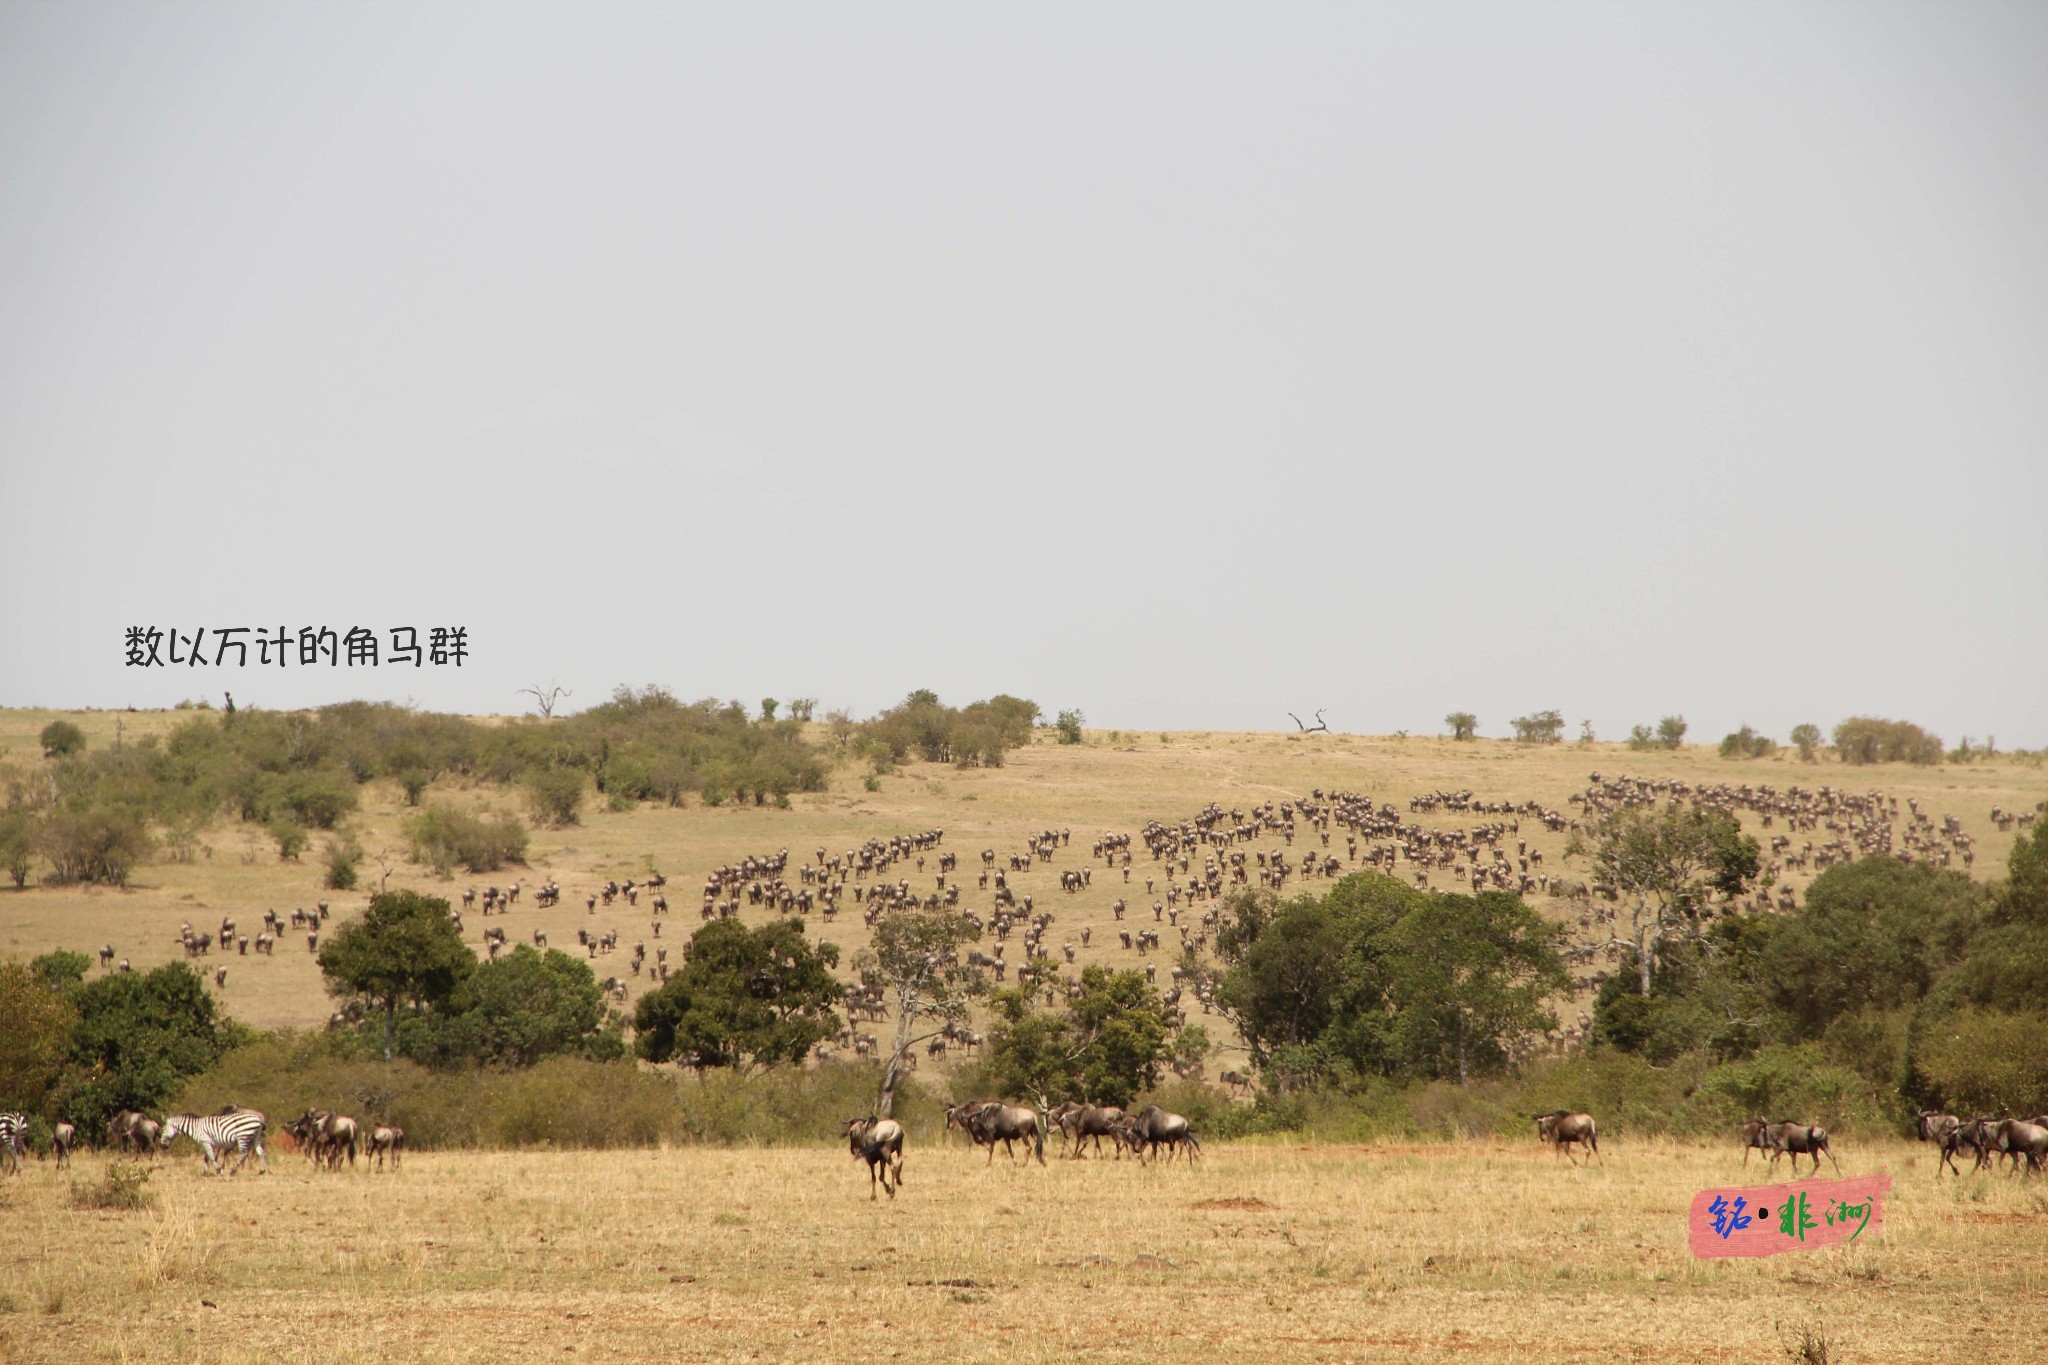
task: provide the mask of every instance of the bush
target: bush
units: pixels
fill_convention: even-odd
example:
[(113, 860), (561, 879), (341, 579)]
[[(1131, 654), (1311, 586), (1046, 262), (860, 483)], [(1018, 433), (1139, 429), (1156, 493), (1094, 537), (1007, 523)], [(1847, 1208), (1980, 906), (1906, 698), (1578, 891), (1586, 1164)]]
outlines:
[(1059, 711), (1055, 724), (1059, 744), (1065, 745), (1077, 745), (1083, 742), (1082, 728), (1084, 720), (1083, 713), (1077, 709)]
[(1561, 710), (1551, 709), (1514, 719), (1510, 724), (1516, 733), (1517, 742), (1550, 744), (1561, 742), (1565, 721)]
[(37, 843), (43, 855), (52, 866), (51, 882), (85, 882), (124, 886), (133, 867), (148, 857), (155, 847), (141, 817), (127, 810), (98, 806), (54, 811), (42, 822)]
[(1443, 722), (1451, 730), (1453, 740), (1466, 741), (1474, 738), (1478, 721), (1474, 714), (1466, 711), (1456, 711), (1446, 715)]
[(1724, 737), (1719, 746), (1720, 756), (1729, 759), (1767, 757), (1777, 749), (1776, 741), (1755, 731), (1751, 726), (1744, 724), (1739, 730)]
[(298, 861), (309, 840), (308, 832), (302, 827), (288, 820), (276, 820), (269, 825), (268, 832), (277, 844), (280, 861)]
[(560, 827), (577, 824), (583, 795), (584, 777), (581, 771), (573, 768), (558, 768), (531, 773), (527, 778), (526, 783), (538, 821), (551, 827)]
[(70, 1187), (70, 1206), (77, 1209), (100, 1211), (133, 1211), (154, 1208), (158, 1202), (156, 1196), (145, 1188), (151, 1174), (148, 1168), (137, 1162), (114, 1161), (107, 1166), (99, 1185), (83, 1185), (73, 1181)]
[(1790, 734), (1790, 740), (1797, 749), (1803, 762), (1812, 762), (1816, 760), (1816, 751), (1822, 739), (1822, 733), (1817, 725), (1810, 723), (1803, 723), (1794, 727)]
[(1959, 1113), (2037, 1114), (2048, 1110), (2048, 1053), (2039, 1046), (2048, 1018), (2036, 1011), (2008, 1012), (1968, 1008), (1922, 1020), (1915, 1028), (1912, 1064), (1928, 1102), (1954, 1108)]
[(439, 874), (448, 876), (456, 865), (474, 874), (498, 870), (508, 863), (524, 863), (529, 834), (516, 816), (507, 814), (486, 818), (435, 805), (408, 821), (405, 830), (411, 843), (413, 860), (431, 866)]
[(328, 840), (325, 846), (326, 878), (324, 883), (328, 889), (345, 891), (354, 889), (359, 882), (358, 866), (364, 850), (353, 840), (344, 841)]
[(1868, 717), (1853, 717), (1838, 724), (1833, 731), (1834, 746), (1845, 763), (1859, 765), (1893, 762), (1908, 762), (1924, 765), (1939, 764), (1944, 753), (1941, 739), (1912, 723)]
[(1638, 724), (1632, 728), (1628, 744), (1629, 749), (1637, 751), (1646, 751), (1660, 747), (1655, 734), (1647, 724)]
[(73, 723), (62, 719), (50, 723), (41, 730), (39, 738), (46, 757), (56, 759), (85, 751), (87, 741), (83, 731)]

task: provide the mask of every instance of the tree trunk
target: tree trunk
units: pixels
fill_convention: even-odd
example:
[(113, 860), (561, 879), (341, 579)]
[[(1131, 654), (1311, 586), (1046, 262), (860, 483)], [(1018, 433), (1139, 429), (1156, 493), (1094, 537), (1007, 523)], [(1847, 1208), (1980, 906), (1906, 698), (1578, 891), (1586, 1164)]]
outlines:
[(1465, 1011), (1461, 1010), (1459, 1014), (1458, 1031), (1458, 1081), (1461, 1086), (1466, 1085), (1468, 1078), (1468, 1020)]
[(395, 1026), (395, 999), (387, 999), (384, 1033), (384, 1059), (388, 1064), (393, 1058), (393, 1045)]

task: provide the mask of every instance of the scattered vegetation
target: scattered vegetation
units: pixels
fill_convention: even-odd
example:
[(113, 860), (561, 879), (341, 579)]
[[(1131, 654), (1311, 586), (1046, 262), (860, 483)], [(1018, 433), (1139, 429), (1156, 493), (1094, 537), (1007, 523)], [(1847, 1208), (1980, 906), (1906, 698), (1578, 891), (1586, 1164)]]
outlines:
[(1517, 718), (1509, 722), (1515, 732), (1517, 742), (1527, 744), (1551, 744), (1561, 742), (1565, 724), (1563, 713), (1555, 708)]
[(1944, 755), (1940, 738), (1909, 722), (1887, 720), (1869, 717), (1853, 717), (1837, 724), (1833, 731), (1833, 744), (1842, 761), (1854, 765), (1900, 762), (1930, 765), (1939, 763)]
[(1721, 757), (1732, 759), (1747, 758), (1751, 759), (1768, 757), (1775, 752), (1778, 746), (1775, 740), (1756, 731), (1745, 723), (1739, 730), (1725, 736), (1720, 743), (1719, 750)]

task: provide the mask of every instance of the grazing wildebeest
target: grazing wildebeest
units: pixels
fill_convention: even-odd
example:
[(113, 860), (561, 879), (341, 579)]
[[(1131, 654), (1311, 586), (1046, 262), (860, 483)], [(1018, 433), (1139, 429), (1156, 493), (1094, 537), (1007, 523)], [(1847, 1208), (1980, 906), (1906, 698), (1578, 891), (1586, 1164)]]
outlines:
[(398, 1167), (405, 1135), (402, 1128), (380, 1124), (372, 1127), (367, 1144), (367, 1155), (375, 1157), (379, 1169), (383, 1168), (387, 1153), (394, 1170)]
[(1766, 1133), (1772, 1155), (1771, 1162), (1773, 1166), (1780, 1155), (1789, 1153), (1792, 1158), (1792, 1169), (1796, 1178), (1798, 1155), (1808, 1155), (1813, 1163), (1813, 1173), (1817, 1174), (1819, 1154), (1826, 1153), (1839, 1174), (1839, 1163), (1830, 1149), (1828, 1132), (1821, 1127), (1788, 1121), (1782, 1121), (1768, 1126)]
[(875, 1187), (878, 1176), (881, 1187), (892, 1200), (903, 1179), (903, 1129), (896, 1121), (872, 1116), (845, 1120), (844, 1131), (849, 1140), (851, 1154), (864, 1158), (868, 1164), (871, 1180), (871, 1201), (876, 1199)]
[(1058, 1121), (1063, 1133), (1071, 1143), (1073, 1158), (1080, 1159), (1083, 1144), (1092, 1139), (1095, 1152), (1099, 1156), (1102, 1136), (1110, 1136), (1115, 1154), (1120, 1159), (1122, 1147), (1117, 1141), (1117, 1129), (1126, 1117), (1122, 1108), (1089, 1104), (1075, 1106), (1061, 1115)]
[(1598, 1155), (1597, 1130), (1593, 1117), (1583, 1112), (1560, 1110), (1531, 1116), (1538, 1125), (1539, 1139), (1553, 1144), (1555, 1151), (1576, 1164), (1576, 1157), (1571, 1148), (1583, 1141), (1594, 1155)]
[(160, 1124), (139, 1111), (123, 1110), (108, 1121), (106, 1133), (108, 1147), (119, 1151), (145, 1153), (155, 1150)]
[(1028, 1143), (1027, 1154), (1035, 1154), (1040, 1164), (1044, 1164), (1043, 1150), (1045, 1130), (1042, 1117), (1037, 1110), (1026, 1107), (992, 1103), (983, 1106), (968, 1118), (969, 1133), (978, 1142), (989, 1146), (989, 1162), (992, 1163), (995, 1142), (1004, 1142), (1006, 1155), (1015, 1156), (1013, 1141), (1023, 1140)]
[(1199, 1141), (1184, 1116), (1164, 1110), (1156, 1105), (1148, 1105), (1145, 1109), (1127, 1117), (1122, 1127), (1127, 1144), (1140, 1154), (1141, 1161), (1150, 1159), (1161, 1145), (1169, 1147), (1169, 1163), (1185, 1149), (1192, 1160), (1200, 1155)]

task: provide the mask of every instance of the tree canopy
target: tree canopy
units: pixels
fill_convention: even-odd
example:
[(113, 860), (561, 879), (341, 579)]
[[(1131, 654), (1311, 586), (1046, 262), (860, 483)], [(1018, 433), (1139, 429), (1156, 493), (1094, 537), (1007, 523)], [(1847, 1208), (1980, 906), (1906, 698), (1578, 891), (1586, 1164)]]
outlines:
[(479, 963), (415, 1042), (401, 1029), (405, 1052), (419, 1060), (443, 1065), (472, 1064), (504, 1070), (525, 1068), (553, 1056), (583, 1056), (593, 1060), (612, 1060), (624, 1055), (619, 1022), (588, 962), (558, 950), (541, 951), (521, 943), (498, 959)]
[(998, 1019), (990, 1034), (986, 1075), (1001, 1094), (1028, 1099), (1075, 1100), (1122, 1107), (1159, 1081), (1159, 1066), (1169, 1055), (1173, 1032), (1160, 994), (1139, 970), (1113, 971), (1097, 964), (1083, 968), (1078, 994), (1057, 1009), (1038, 1009), (1034, 985), (1024, 984), (995, 996)]
[(750, 929), (736, 920), (722, 919), (704, 925), (691, 939), (683, 969), (639, 1001), (635, 1013), (637, 1055), (654, 1062), (675, 1061), (691, 1067), (727, 1067), (743, 1072), (757, 1066), (800, 1063), (815, 1044), (835, 1031), (838, 1023), (834, 1008), (844, 992), (831, 973), (839, 957), (836, 944), (807, 942), (802, 920), (791, 917)]
[(382, 1008), (384, 1016), (384, 1058), (393, 1056), (396, 1013), (401, 1002), (420, 1008), (445, 1004), (477, 967), (476, 954), (461, 940), (446, 900), (400, 890), (374, 896), (361, 919), (341, 926), (321, 944), (317, 958), (331, 994), (363, 1000)]

